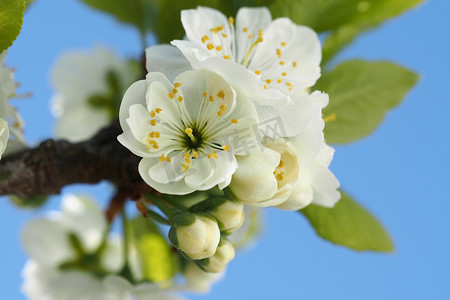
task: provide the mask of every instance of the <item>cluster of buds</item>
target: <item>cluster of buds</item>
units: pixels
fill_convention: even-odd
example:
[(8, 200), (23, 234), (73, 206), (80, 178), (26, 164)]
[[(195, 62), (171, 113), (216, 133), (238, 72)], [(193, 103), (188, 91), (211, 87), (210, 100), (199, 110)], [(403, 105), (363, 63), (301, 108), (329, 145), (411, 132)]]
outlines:
[(169, 240), (187, 259), (192, 260), (202, 269), (207, 272), (217, 273), (223, 271), (228, 263), (233, 259), (235, 254), (234, 247), (226, 237), (242, 225), (244, 218), (243, 204), (239, 202), (230, 200), (225, 197), (213, 197), (191, 207), (189, 212), (182, 212), (173, 216), (171, 227), (169, 233)]

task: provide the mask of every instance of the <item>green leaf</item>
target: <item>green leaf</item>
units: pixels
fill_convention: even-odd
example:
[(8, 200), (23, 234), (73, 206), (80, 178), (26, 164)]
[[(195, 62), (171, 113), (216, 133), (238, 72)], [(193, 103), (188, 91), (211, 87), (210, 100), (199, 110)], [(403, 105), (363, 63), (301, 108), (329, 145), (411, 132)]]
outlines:
[(143, 270), (143, 279), (152, 281), (153, 282), (159, 282), (167, 280), (171, 278), (175, 275), (175, 264), (176, 256), (172, 253), (171, 248), (166, 240), (161, 235), (155, 223), (148, 219), (141, 216), (130, 221), (129, 227), (132, 232), (131, 241), (135, 247), (139, 254), (140, 264)]
[(332, 208), (327, 208), (312, 204), (299, 211), (307, 218), (318, 235), (327, 240), (339, 245), (342, 245), (352, 249), (360, 251), (369, 250), (383, 252), (390, 252), (394, 251), (394, 246), (389, 235), (377, 219), (361, 206), (354, 201), (346, 193), (341, 192), (342, 197), (336, 205)]
[(274, 18), (287, 17), (298, 24), (309, 26), (317, 32), (323, 32), (336, 29), (338, 27), (343, 24), (357, 12), (357, 8), (356, 3), (361, 2), (360, 0), (277, 0), (270, 7), (270, 9)]
[(24, 0), (1, 0), (0, 3), (0, 54), (5, 50), (10, 47), (19, 34), (22, 26), (25, 7), (25, 4)]
[(336, 115), (335, 121), (327, 122), (324, 131), (327, 143), (348, 143), (359, 139), (371, 133), (380, 123), (387, 112), (401, 101), (418, 79), (417, 74), (405, 68), (390, 62), (369, 62), (361, 60), (351, 60), (341, 64), (332, 71), (323, 75), (313, 88), (328, 93), (330, 97), (329, 105), (324, 110), (324, 117)]
[(47, 196), (37, 196), (26, 198), (21, 198), (14, 195), (10, 195), (9, 197), (12, 202), (17, 206), (21, 208), (25, 208), (34, 209), (42, 207), (46, 202), (47, 202), (48, 198)]
[(83, 0), (81, 1), (94, 8), (110, 14), (117, 18), (119, 21), (136, 26), (141, 32), (145, 32), (149, 30), (155, 30), (158, 13), (161, 4), (164, 0), (92, 0)]
[(340, 50), (353, 41), (355, 37), (364, 31), (372, 28), (389, 19), (397, 16), (420, 3), (424, 0), (366, 0), (364, 1), (357, 1), (356, 8), (357, 8), (356, 13), (349, 17), (343, 25), (337, 28), (324, 42), (323, 55), (323, 59), (322, 63), (325, 64), (333, 58)]

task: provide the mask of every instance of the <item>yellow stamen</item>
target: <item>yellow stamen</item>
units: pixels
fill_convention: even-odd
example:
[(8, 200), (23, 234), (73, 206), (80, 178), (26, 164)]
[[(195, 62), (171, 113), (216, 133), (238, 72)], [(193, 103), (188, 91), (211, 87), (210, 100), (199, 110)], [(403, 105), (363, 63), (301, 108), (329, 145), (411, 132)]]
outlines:
[(220, 45), (216, 47), (217, 52), (218, 51), (221, 51), (222, 50), (222, 46)]
[(243, 32), (248, 32), (248, 28), (246, 27), (244, 27), (243, 30)]
[(227, 107), (227, 105), (221, 105), (220, 108), (221, 111), (225, 111)]
[(228, 145), (226, 145), (221, 148), (225, 151), (228, 151), (230, 148), (230, 146)]
[(253, 34), (249, 34), (248, 38), (251, 39), (253, 38)]
[(295, 60), (292, 64), (294, 68), (297, 66), (297, 62)]
[(286, 42), (281, 42), (281, 46), (285, 47), (286, 46)]
[(260, 70), (256, 70), (255, 73), (256, 75), (260, 75), (261, 73), (261, 71)]
[(226, 55), (225, 54), (224, 59), (230, 59), (230, 56), (228, 55)]
[(235, 124), (238, 124), (238, 120), (236, 119), (232, 119), (231, 122)]
[(268, 78), (266, 81), (267, 84), (270, 84), (271, 82), (270, 78), (269, 80)]
[(251, 45), (247, 52), (246, 56), (242, 64), (243, 66), (247, 66), (246, 65), (250, 57), (250, 55), (254, 47), (256, 47), (256, 45), (262, 42), (263, 42), (263, 38), (262, 37), (258, 37), (255, 42)]
[(217, 114), (220, 118), (223, 114), (223, 111), (218, 111)]
[(221, 99), (224, 99), (225, 95), (224, 91), (222, 90), (221, 90), (217, 93), (217, 97)]
[(277, 83), (281, 83), (282, 81), (283, 80), (279, 79), (278, 78)]
[(172, 91), (173, 94), (176, 94), (178, 92), (176, 88), (175, 87)]
[(183, 97), (181, 96), (179, 96), (178, 99), (179, 102), (182, 102), (183, 101)]
[(173, 93), (169, 93), (168, 96), (171, 100), (172, 99), (174, 98), (174, 94)]
[(285, 72), (284, 72), (280, 75), (285, 76), (288, 74)]
[(227, 35), (224, 33), (222, 33), (222, 37), (225, 38), (227, 38)]
[(161, 108), (157, 108), (155, 109), (156, 113), (159, 113), (163, 110)]
[(155, 132), (155, 136), (156, 138), (160, 138), (160, 132)]
[(212, 150), (212, 152), (206, 156), (210, 159), (213, 158), (217, 159), (217, 157), (218, 159), (217, 154), (215, 150)]
[(224, 26), (225, 25), (220, 25), (222, 26), (218, 26), (214, 28), (210, 29), (210, 31), (216, 34), (219, 32), (223, 30)]
[(234, 18), (233, 17), (229, 17), (228, 21), (230, 25), (233, 25), (234, 23)]
[(163, 162), (166, 158), (164, 154), (162, 154), (160, 158), (160, 162)]
[(284, 178), (284, 173), (282, 172), (276, 175), (275, 174), (275, 178), (278, 180), (276, 181), (282, 181)]
[(210, 94), (209, 101), (212, 102), (214, 101), (214, 97), (211, 95)]
[(151, 125), (154, 126), (158, 123), (157, 122), (155, 119), (152, 119), (150, 122)]
[(174, 87), (177, 88), (181, 86), (183, 84), (179, 83), (174, 83)]
[(203, 94), (204, 99), (207, 95), (208, 93), (206, 90)]
[(282, 54), (280, 49), (276, 49), (276, 53), (279, 58), (281, 58)]
[(204, 35), (201, 39), (203, 43), (204, 43), (209, 40), (209, 37), (205, 35), (205, 37)]
[(333, 113), (329, 115), (323, 118), (323, 119), (325, 123), (330, 122), (331, 122), (335, 121), (337, 117), (336, 113)]
[(284, 65), (286, 63), (284, 61), (280, 61), (279, 63), (280, 65)]
[(166, 161), (169, 162), (171, 162), (171, 158), (170, 157), (166, 157)]
[(264, 33), (264, 31), (262, 30), (258, 30), (258, 35), (259, 37), (263, 37)]
[(207, 44), (207, 49), (210, 50), (214, 49), (214, 45), (210, 43)]
[(199, 157), (198, 156), (198, 152), (194, 150), (192, 156), (195, 158)]
[(156, 115), (155, 111), (151, 111), (150, 114), (150, 115), (153, 119)]
[(268, 89), (268, 85), (264, 85), (264, 89)]

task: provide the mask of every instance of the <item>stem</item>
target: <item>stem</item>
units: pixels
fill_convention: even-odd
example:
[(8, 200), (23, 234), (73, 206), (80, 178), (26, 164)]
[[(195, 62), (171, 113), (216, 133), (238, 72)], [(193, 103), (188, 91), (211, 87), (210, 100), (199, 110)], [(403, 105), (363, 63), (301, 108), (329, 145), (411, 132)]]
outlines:
[(142, 46), (144, 50), (148, 47), (145, 33), (145, 30), (140, 30), (139, 33), (141, 45)]
[(123, 229), (123, 237), (124, 257), (124, 268), (128, 268), (129, 264), (128, 262), (129, 252), (129, 234), (128, 229), (127, 218), (125, 208), (124, 206), (121, 212), (122, 225)]
[(157, 222), (162, 224), (169, 225), (171, 224), (170, 221), (159, 214), (149, 209), (147, 211), (147, 216), (153, 220)]
[(150, 199), (168, 218), (171, 219), (172, 215), (173, 215), (173, 211), (167, 204), (167, 203), (157, 196), (156, 196), (152, 194), (147, 194), (146, 197)]

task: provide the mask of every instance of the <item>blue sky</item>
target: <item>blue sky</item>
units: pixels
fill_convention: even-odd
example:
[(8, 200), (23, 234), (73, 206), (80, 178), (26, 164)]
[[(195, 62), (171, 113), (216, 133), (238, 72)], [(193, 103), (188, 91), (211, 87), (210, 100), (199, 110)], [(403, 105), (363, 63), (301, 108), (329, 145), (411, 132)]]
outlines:
[[(448, 215), (450, 205), (448, 168), (450, 164), (449, 118), (450, 104), (445, 88), (450, 86), (449, 66), (450, 40), (448, 35), (450, 2), (433, 0), (365, 35), (338, 57), (339, 61), (356, 57), (374, 60), (389, 60), (397, 62), (420, 73), (422, 79), (402, 104), (389, 113), (385, 121), (371, 136), (353, 144), (338, 147), (331, 167), (346, 190), (377, 216), (390, 231), (395, 241), (396, 251), (392, 254), (358, 253), (329, 243), (318, 238), (303, 217), (294, 212), (266, 209), (264, 234), (253, 247), (241, 253), (230, 263), (226, 278), (215, 286), (209, 296), (191, 296), (194, 299), (450, 299), (450, 219)], [(52, 93), (49, 81), (49, 72), (57, 56), (70, 49), (90, 49), (97, 44), (110, 46), (124, 56), (140, 56), (139, 38), (133, 29), (118, 24), (108, 17), (90, 10), (75, 0), (37, 1), (26, 15), (22, 32), (10, 51), (6, 62), (17, 69), (16, 78), (21, 84), (21, 92), (33, 91), (33, 98), (18, 102), (19, 111), (27, 123), (25, 132), (31, 144), (52, 136), (53, 121), (48, 108)], [(29, 219), (59, 206), (59, 198), (55, 196), (45, 208), (37, 211), (26, 211), (15, 208), (4, 197), (0, 203), (0, 215), (3, 225), (0, 230), (1, 250), (0, 287), (3, 299), (24, 299), (19, 290), (21, 280), (20, 271), (26, 259), (19, 241), (20, 227)], [(98, 188), (83, 186), (65, 188), (64, 191), (78, 189), (98, 195), (101, 204), (107, 199), (107, 189), (104, 184)]]

